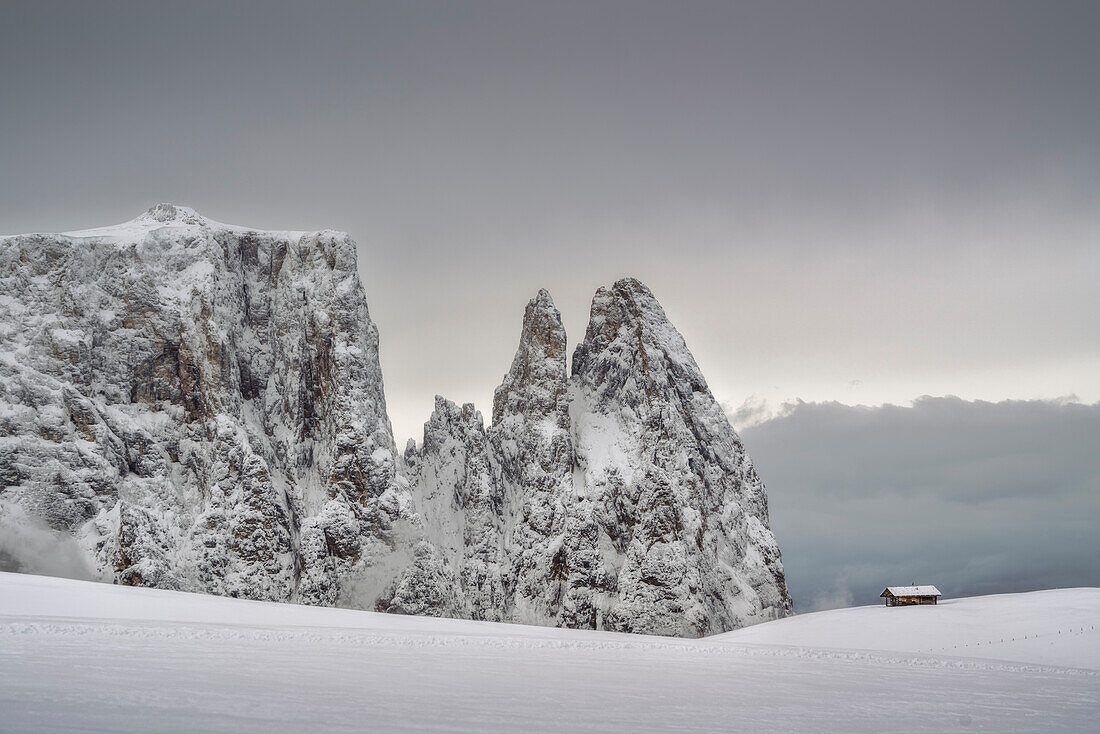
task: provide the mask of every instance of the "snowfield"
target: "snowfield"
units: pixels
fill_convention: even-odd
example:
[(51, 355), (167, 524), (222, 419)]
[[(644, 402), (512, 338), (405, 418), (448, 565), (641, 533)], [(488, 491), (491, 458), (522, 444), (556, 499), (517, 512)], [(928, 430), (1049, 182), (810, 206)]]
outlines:
[(1091, 669), (1100, 669), (1100, 631), (1094, 627), (1100, 622), (1100, 589), (1063, 589), (942, 601), (936, 606), (897, 607), (887, 611), (882, 605), (833, 610), (798, 616), (719, 635), (710, 639), (745, 643), (941, 654)]
[(863, 607), (804, 615), (697, 641), (383, 614), (249, 601), (0, 572), (0, 731), (150, 732), (155, 731), (254, 732), (295, 731), (598, 732), (615, 731), (882, 731), (888, 719), (911, 731), (1097, 731), (1100, 706), (1100, 589), (1074, 589), (951, 600), (934, 607), (906, 608)]

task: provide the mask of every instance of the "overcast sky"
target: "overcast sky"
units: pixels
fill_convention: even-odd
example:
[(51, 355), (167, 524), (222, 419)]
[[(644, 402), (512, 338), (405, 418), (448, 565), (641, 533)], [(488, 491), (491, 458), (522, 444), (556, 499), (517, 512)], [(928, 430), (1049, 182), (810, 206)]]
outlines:
[[(397, 439), (419, 435), (437, 392), (490, 413), (492, 391), (510, 364), (527, 298), (547, 286), (559, 304), (573, 345), (582, 334), (595, 287), (629, 275), (647, 281), (686, 338), (719, 400), (767, 418), (786, 401), (908, 405), (916, 396), (954, 394), (966, 399), (1100, 399), (1100, 2), (644, 3), (189, 2), (5, 2), (0, 44), (0, 232), (60, 231), (128, 220), (159, 200), (187, 204), (216, 220), (275, 229), (343, 228), (360, 243), (360, 271), (382, 340), (380, 351)], [(762, 443), (764, 478), (780, 493), (789, 475)]]
[(910, 406), (856, 407), (833, 403), (789, 404), (782, 416), (744, 431), (743, 438), (768, 488), (772, 527), (779, 542), (796, 611), (875, 603), (885, 585), (934, 584), (949, 597), (1072, 586), (1100, 586), (1100, 407), (1053, 401), (966, 401), (956, 398), (922, 398)]
[(688, 341), (719, 399), (736, 406), (752, 395), (776, 405), (796, 398), (873, 404), (939, 393), (986, 399), (1100, 397), (1100, 99), (1098, 91), (1100, 3), (447, 3), (188, 3), (7, 2), (0, 28), (0, 232), (55, 231), (125, 221), (159, 200), (189, 204), (213, 219), (267, 228), (339, 228), (356, 237), (368, 300), (379, 327), (391, 411), (398, 439), (419, 434), (437, 392), (485, 411), (516, 347), (523, 306), (539, 287), (551, 288), (573, 343), (582, 336), (595, 287), (630, 274), (650, 285)]

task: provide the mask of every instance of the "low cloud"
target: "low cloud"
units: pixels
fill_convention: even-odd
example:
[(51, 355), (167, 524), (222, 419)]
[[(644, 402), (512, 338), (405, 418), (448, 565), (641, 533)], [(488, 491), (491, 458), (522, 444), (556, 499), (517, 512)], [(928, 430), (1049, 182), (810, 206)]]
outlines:
[(948, 597), (1072, 586), (1100, 586), (1100, 404), (1084, 405), (1069, 400), (988, 402), (923, 396), (908, 407), (890, 405), (873, 407), (801, 402), (785, 405), (779, 415), (743, 430), (743, 438), (769, 490), (772, 526), (782, 549), (790, 589), (798, 611), (876, 603), (878, 593), (886, 584), (935, 583)]
[(0, 571), (26, 573), (86, 580), (96, 580), (74, 538), (64, 533), (51, 529), (44, 523), (30, 516), (19, 506), (13, 503), (0, 500)]
[(728, 416), (731, 423), (739, 432), (761, 424), (775, 418), (777, 414), (765, 398), (755, 395), (751, 395), (735, 408), (726, 402), (721, 405)]

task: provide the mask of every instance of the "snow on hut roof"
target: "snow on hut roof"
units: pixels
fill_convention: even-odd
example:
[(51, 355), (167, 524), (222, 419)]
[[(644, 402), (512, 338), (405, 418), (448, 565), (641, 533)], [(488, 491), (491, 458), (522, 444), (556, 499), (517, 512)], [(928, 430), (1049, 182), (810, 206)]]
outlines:
[(894, 586), (888, 587), (879, 596), (885, 596), (889, 594), (896, 597), (905, 596), (942, 596), (941, 592), (933, 585), (918, 585), (916, 586)]

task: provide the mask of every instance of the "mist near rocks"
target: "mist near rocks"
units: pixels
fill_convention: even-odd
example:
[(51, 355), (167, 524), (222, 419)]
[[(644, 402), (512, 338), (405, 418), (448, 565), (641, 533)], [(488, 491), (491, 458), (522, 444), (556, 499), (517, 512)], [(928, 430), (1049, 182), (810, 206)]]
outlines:
[(830, 403), (795, 403), (777, 417), (741, 431), (743, 438), (768, 489), (772, 527), (782, 550), (788, 584), (796, 611), (878, 603), (877, 595), (887, 584), (934, 583), (948, 597), (1078, 586), (1100, 586), (1100, 459), (1100, 404), (1086, 405), (1069, 401), (1016, 401), (990, 402), (924, 397), (907, 406), (864, 407)]
[(28, 514), (15, 503), (0, 500), (0, 571), (35, 574), (91, 581), (99, 580), (71, 535), (51, 528), (44, 522)]

